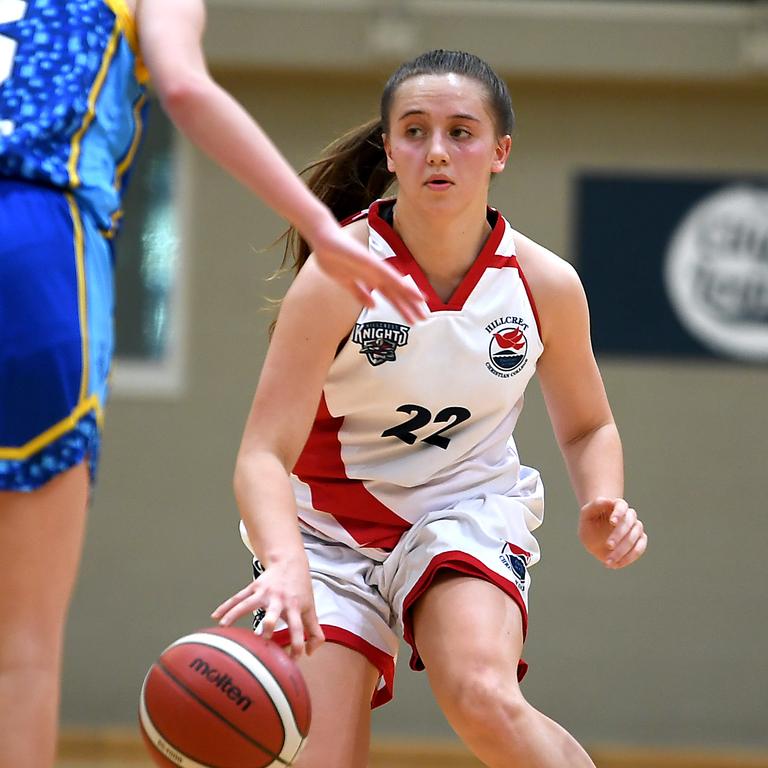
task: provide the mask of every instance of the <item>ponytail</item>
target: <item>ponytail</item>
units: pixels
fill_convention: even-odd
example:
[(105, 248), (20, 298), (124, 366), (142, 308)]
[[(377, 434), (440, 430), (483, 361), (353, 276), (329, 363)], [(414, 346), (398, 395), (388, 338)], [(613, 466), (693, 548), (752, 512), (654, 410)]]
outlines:
[[(395, 176), (388, 171), (382, 137), (382, 122), (377, 117), (347, 132), (324, 149), (319, 159), (307, 166), (301, 173), (311, 191), (328, 206), (337, 219), (341, 221), (368, 207), (372, 201), (382, 196), (391, 185)], [(311, 247), (293, 226), (286, 232), (286, 244), (282, 266), (298, 272), (309, 257)]]

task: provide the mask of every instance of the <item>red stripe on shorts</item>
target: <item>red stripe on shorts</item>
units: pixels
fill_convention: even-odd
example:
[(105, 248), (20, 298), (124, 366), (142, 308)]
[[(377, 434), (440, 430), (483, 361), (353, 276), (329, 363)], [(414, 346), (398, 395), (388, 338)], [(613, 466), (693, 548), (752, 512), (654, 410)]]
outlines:
[[(447, 570), (482, 579), (492, 583), (513, 599), (521, 611), (523, 638), (527, 635), (528, 615), (525, 603), (517, 587), (475, 558), (462, 551), (446, 551), (434, 557), (403, 601), (403, 637), (411, 648), (412, 652), (409, 664), (411, 668), (418, 671), (424, 669), (424, 665), (420, 657), (414, 641), (411, 609), (416, 600), (426, 592), (438, 571)], [(518, 681), (522, 680), (528, 669), (528, 664), (521, 658), (518, 663), (517, 672)]]
[[(326, 641), (346, 647), (361, 654), (378, 670), (383, 686), (377, 687), (372, 696), (371, 703), (372, 709), (384, 704), (393, 699), (395, 667), (395, 659), (389, 654), (348, 630), (332, 625), (321, 624)], [(287, 646), (290, 642), (289, 629), (283, 629), (274, 633), (272, 638), (278, 645)]]

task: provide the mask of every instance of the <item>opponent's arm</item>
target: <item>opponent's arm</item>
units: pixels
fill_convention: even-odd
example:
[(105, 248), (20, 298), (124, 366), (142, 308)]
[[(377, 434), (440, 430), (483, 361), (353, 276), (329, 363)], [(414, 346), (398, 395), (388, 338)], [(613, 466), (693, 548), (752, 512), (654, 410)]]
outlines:
[(312, 194), (261, 128), (232, 96), (215, 82), (209, 73), (202, 48), (205, 14), (202, 0), (138, 0), (136, 14), (140, 46), (144, 60), (165, 111), (186, 137), (278, 213), (293, 223), (310, 244), (322, 269), (366, 306), (372, 306), (371, 290), (378, 289), (410, 322), (423, 315), (423, 301), (418, 291), (391, 268), (371, 255), (366, 248), (343, 231), (328, 208)]
[(647, 537), (636, 513), (623, 498), (623, 458), (621, 442), (591, 346), (587, 301), (580, 280), (572, 267), (541, 247), (531, 243), (523, 249), (530, 257), (526, 261), (530, 268), (526, 270), (540, 314), (545, 349), (537, 365), (542, 390), (555, 435), (566, 464), (575, 494), (580, 505), (579, 536), (586, 549), (609, 567), (618, 568), (629, 564), (641, 556), (647, 544)]

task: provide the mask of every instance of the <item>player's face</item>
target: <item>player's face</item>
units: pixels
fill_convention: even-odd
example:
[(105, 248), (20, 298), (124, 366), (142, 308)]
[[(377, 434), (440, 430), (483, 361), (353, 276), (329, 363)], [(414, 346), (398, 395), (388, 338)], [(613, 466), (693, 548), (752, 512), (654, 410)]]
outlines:
[(483, 86), (474, 79), (454, 74), (413, 76), (401, 84), (395, 93), (389, 118), (389, 132), (385, 135), (388, 169), (397, 175), (399, 189), (398, 200), (406, 198), (420, 205), (436, 206), (445, 211), (458, 210), (474, 201), (484, 206), (487, 198), (490, 175), (503, 170), (511, 145), (510, 136), (499, 137)]

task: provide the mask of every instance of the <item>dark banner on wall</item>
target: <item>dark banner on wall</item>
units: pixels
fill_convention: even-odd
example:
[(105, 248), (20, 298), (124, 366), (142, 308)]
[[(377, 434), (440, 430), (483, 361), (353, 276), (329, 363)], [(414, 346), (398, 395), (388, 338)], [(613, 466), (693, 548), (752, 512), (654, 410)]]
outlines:
[(580, 175), (576, 187), (576, 262), (589, 298), (595, 351), (601, 353), (663, 358), (712, 357), (754, 363), (768, 363), (768, 178), (723, 177), (693, 178), (666, 176), (594, 174)]

